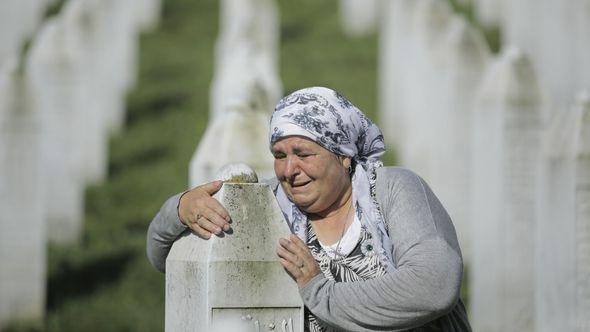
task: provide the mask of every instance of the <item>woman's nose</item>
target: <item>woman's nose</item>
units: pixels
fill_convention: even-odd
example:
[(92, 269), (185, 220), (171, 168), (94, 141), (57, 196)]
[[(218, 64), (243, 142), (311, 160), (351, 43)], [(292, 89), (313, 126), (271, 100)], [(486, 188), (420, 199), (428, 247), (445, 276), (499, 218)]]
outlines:
[(298, 159), (294, 156), (287, 156), (286, 159), (285, 177), (288, 179), (292, 179), (293, 178), (298, 174), (299, 170)]

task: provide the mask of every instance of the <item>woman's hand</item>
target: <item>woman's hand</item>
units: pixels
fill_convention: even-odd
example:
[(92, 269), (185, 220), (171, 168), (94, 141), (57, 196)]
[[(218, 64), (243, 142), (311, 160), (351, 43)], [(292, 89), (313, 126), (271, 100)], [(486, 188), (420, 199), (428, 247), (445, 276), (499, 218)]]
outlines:
[(212, 234), (221, 235), (223, 231), (228, 231), (230, 228), (230, 217), (227, 211), (212, 195), (216, 193), (222, 186), (223, 181), (215, 181), (197, 187), (187, 192), (181, 197), (178, 208), (179, 217), (181, 222), (188, 227), (200, 237), (204, 239), (209, 239)]
[(292, 278), (294, 279), (300, 289), (304, 287), (308, 282), (321, 272), (319, 265), (315, 260), (306, 244), (298, 237), (292, 234), (290, 240), (282, 238), (279, 241), (279, 246), (277, 249), (277, 255), (279, 256), (281, 264)]

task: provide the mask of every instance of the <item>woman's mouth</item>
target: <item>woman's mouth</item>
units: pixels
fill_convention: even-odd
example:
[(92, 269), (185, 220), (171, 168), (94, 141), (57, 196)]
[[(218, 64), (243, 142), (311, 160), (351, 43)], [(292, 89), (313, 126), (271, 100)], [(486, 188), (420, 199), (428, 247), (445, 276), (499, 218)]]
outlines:
[(297, 190), (304, 189), (304, 187), (311, 183), (311, 179), (310, 181), (308, 181), (296, 183), (291, 184), (291, 188)]

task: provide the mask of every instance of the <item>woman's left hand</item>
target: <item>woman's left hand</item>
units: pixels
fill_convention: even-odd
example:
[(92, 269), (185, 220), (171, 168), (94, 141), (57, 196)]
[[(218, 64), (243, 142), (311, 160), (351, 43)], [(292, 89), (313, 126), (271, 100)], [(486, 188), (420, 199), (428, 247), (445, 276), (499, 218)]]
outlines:
[(300, 289), (304, 287), (308, 282), (321, 272), (319, 265), (315, 260), (306, 244), (298, 237), (292, 234), (290, 240), (282, 238), (279, 241), (279, 246), (277, 249), (277, 255), (279, 256), (281, 264), (292, 278), (294, 279)]

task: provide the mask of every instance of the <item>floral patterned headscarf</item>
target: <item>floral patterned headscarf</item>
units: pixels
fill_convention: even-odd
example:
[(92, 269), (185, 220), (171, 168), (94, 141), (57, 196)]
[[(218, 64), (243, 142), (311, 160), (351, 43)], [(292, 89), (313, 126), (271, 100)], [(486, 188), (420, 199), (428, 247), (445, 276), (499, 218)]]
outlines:
[[(349, 101), (334, 90), (323, 87), (312, 87), (296, 91), (280, 100), (275, 109), (270, 121), (270, 146), (284, 137), (297, 135), (309, 138), (328, 150), (336, 154), (351, 157), (355, 166), (352, 178), (352, 197), (360, 224), (370, 232), (374, 241), (374, 246), (384, 265), (391, 271), (394, 267), (392, 256), (392, 243), (386, 231), (384, 220), (375, 198), (376, 169), (382, 166), (380, 158), (385, 151), (385, 147), (381, 130), (356, 107)], [(293, 233), (306, 242), (307, 216), (302, 212), (288, 198), (282, 187), (278, 185), (276, 197)]]

